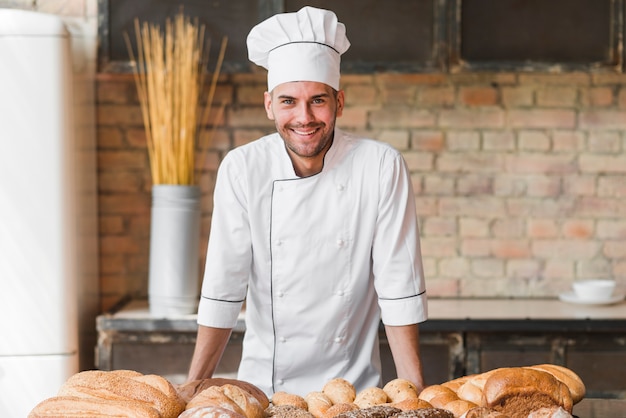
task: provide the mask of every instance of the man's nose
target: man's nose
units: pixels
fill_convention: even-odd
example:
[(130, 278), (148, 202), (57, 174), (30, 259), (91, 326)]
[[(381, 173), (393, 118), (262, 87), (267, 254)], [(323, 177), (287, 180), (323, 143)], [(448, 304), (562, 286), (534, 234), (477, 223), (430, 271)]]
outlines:
[(309, 103), (300, 103), (296, 110), (296, 118), (298, 123), (305, 124), (309, 123), (315, 120), (313, 113), (312, 108)]

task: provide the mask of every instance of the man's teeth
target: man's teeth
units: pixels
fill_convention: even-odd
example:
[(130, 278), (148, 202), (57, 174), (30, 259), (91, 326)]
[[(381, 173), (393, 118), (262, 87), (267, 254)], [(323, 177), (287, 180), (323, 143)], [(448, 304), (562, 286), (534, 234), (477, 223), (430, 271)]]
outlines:
[(299, 135), (310, 135), (316, 132), (314, 131), (316, 130), (307, 131), (303, 131), (295, 130), (293, 131)]

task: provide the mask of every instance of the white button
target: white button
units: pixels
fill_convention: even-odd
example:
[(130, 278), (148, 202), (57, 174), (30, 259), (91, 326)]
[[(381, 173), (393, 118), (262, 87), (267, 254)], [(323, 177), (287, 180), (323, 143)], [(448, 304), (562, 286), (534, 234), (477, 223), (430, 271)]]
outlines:
[(282, 298), (284, 296), (284, 292), (280, 291), (279, 291), (277, 295), (278, 297)]
[(342, 339), (341, 337), (336, 337), (334, 341), (336, 342), (334, 343), (340, 343)]
[(345, 245), (345, 241), (341, 239), (338, 239), (337, 242), (337, 246), (339, 247), (343, 247)]
[(343, 191), (345, 189), (344, 185), (340, 184), (337, 185), (337, 190), (339, 191)]
[(339, 290), (337, 293), (337, 295), (341, 297), (344, 296), (344, 292), (343, 290)]
[(275, 244), (277, 245), (275, 246), (280, 246), (282, 245), (282, 241), (281, 240), (277, 240)]
[(282, 379), (280, 379), (276, 382), (280, 385), (283, 385), (284, 384), (284, 380)]
[(286, 338), (284, 337), (280, 337), (279, 341), (280, 339), (280, 343), (281, 341), (282, 343), (286, 342)]

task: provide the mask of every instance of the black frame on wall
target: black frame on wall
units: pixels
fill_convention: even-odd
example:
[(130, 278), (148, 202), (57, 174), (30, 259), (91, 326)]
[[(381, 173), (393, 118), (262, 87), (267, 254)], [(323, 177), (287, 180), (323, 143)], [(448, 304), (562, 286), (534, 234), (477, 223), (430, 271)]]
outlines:
[(248, 61), (245, 39), (252, 26), (275, 13), (294, 11), (305, 5), (333, 9), (346, 25), (352, 46), (342, 58), (342, 71), (350, 73), (405, 72), (518, 71), (624, 71), (624, 0), (481, 0), (193, 0), (98, 0), (99, 28), (98, 64), (100, 72), (130, 72), (128, 54), (123, 36), (124, 31), (134, 40), (134, 19), (163, 24), (167, 16), (173, 16), (182, 7), (185, 13), (204, 24), (212, 44), (210, 62), (215, 62), (220, 39), (227, 35), (229, 40), (222, 73), (250, 72), (255, 66)]

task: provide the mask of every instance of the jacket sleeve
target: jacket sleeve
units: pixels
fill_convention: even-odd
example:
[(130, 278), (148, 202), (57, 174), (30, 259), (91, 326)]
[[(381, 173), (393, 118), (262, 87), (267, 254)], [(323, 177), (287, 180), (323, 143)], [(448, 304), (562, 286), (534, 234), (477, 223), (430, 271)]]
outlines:
[(423, 271), (414, 193), (408, 169), (404, 160), (399, 153), (390, 151), (385, 154), (380, 166), (379, 199), (378, 213), (372, 251), (374, 282), (378, 296), (382, 319), (384, 325), (407, 325), (422, 322), (427, 319), (427, 304), (425, 283)]
[(244, 170), (244, 161), (235, 154), (230, 152), (225, 158), (219, 168), (214, 194), (214, 203), (208, 247), (198, 314), (198, 324), (220, 328), (231, 328), (235, 325), (246, 295), (250, 271), (252, 252), (245, 179), (241, 174)]

